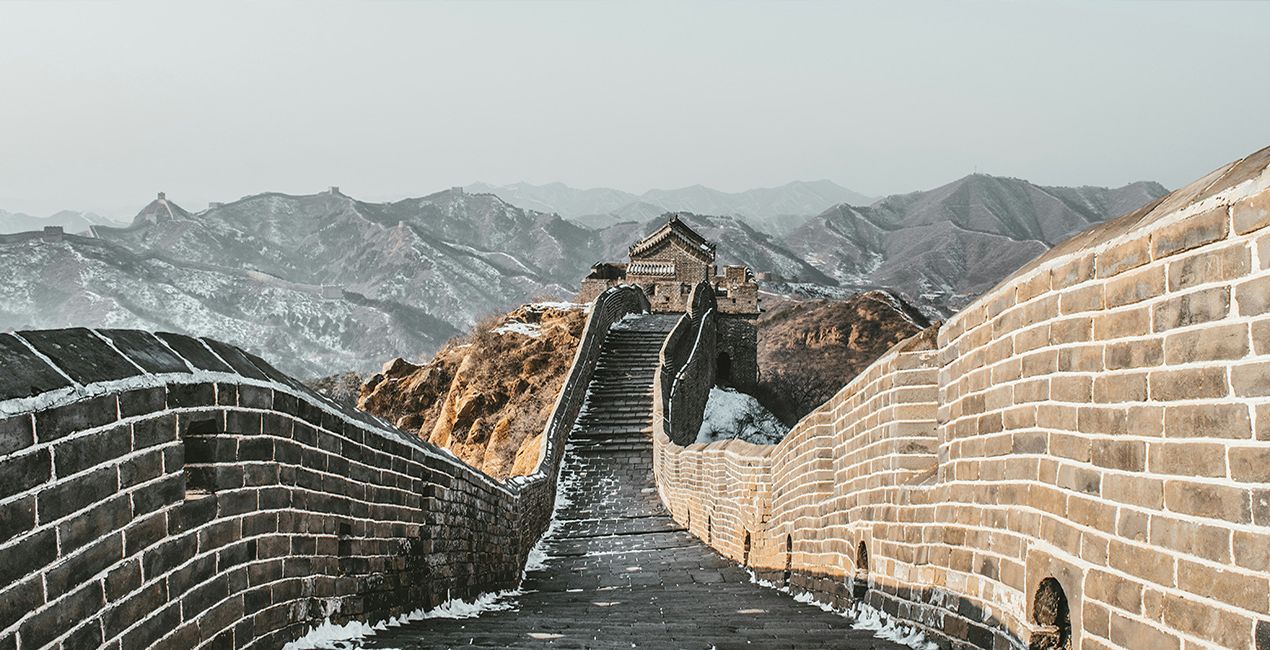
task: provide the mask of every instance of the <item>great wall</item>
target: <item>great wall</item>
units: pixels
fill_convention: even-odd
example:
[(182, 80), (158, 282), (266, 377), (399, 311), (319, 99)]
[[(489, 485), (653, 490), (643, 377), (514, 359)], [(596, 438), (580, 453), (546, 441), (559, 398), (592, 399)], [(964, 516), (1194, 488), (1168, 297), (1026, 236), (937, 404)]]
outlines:
[[(654, 315), (646, 292), (603, 276), (573, 365), (550, 419), (536, 473), (501, 484), (375, 417), (339, 407), (248, 353), (211, 340), (125, 330), (55, 330), (0, 334), (0, 650), (46, 647), (279, 647), (325, 619), (377, 623), (456, 599), (520, 587), (519, 607), (468, 621), (415, 619), (376, 638), (397, 648), (481, 643), (520, 646), (561, 641), (576, 647), (707, 647), (722, 640), (753, 647), (888, 647), (842, 618), (750, 583), (738, 563), (774, 584), (841, 608), (861, 600), (905, 622), (946, 648), (1270, 648), (1270, 148), (1218, 170), (1146, 208), (1080, 234), (1025, 267), (951, 319), (896, 346), (773, 447), (737, 441), (687, 445), (724, 358), (751, 334), (724, 331), (727, 311), (705, 281), (692, 285), (681, 316)], [(525, 569), (535, 544), (553, 559)]]

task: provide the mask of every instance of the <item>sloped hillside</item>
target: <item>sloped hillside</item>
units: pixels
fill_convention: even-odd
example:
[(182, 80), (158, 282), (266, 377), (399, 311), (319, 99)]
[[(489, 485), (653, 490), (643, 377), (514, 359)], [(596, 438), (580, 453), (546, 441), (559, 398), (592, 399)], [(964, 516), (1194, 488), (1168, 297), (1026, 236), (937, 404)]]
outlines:
[(569, 369), (587, 316), (582, 306), (550, 303), (527, 305), (502, 316), (481, 321), (469, 335), (449, 341), (429, 362), (419, 365), (396, 358), (362, 385), (357, 407), (390, 420), (406, 431), (417, 431), (421, 438), (448, 449), (466, 462), (499, 479), (531, 473), (537, 465), (544, 428)]
[(786, 289), (806, 295), (837, 295), (876, 288), (892, 288), (929, 313), (946, 314), (960, 308), (1031, 259), (1071, 235), (1103, 221), (1135, 209), (1164, 195), (1167, 191), (1157, 183), (1141, 182), (1118, 188), (1037, 186), (1024, 180), (975, 174), (932, 190), (886, 197), (867, 207), (840, 204), (811, 219), (782, 239), (785, 248), (833, 278), (837, 290), (816, 286), (798, 286), (799, 279), (790, 277)]
[(926, 328), (930, 324), (919, 311), (894, 294), (884, 291), (870, 291), (852, 296), (846, 300), (770, 301), (759, 323), (758, 351), (761, 377), (756, 395), (763, 404), (789, 426), (830, 398), (849, 381), (898, 342)]
[(34, 329), (72, 327), (136, 328), (207, 335), (262, 355), (285, 371), (301, 377), (330, 374), (330, 369), (363, 368), (368, 360), (392, 357), (404, 349), (433, 349), (460, 331), (444, 321), (397, 301), (371, 299), (348, 291), (323, 292), (322, 287), (286, 281), (266, 274), (192, 262), (155, 253), (137, 254), (108, 241), (68, 235), (54, 242), (33, 234), (0, 235), (0, 271), (5, 279), (0, 285), (0, 329)]

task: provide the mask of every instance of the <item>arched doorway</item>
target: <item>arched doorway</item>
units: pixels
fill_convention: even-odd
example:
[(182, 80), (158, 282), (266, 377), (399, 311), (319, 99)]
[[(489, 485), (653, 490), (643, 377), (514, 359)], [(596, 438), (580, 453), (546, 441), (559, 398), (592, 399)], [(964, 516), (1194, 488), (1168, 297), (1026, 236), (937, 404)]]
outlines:
[(868, 589), (869, 556), (866, 544), (862, 541), (857, 545), (856, 563), (856, 567), (852, 585), (852, 596), (857, 600), (862, 600), (867, 596)]
[(790, 586), (792, 575), (792, 536), (788, 535), (787, 534), (785, 542), (785, 565), (783, 575), (783, 583), (786, 587)]
[(743, 551), (742, 566), (749, 566), (749, 560), (751, 549), (751, 538), (750, 534), (747, 530), (744, 535), (743, 544)]
[(1034, 596), (1032, 620), (1040, 628), (1032, 634), (1029, 650), (1071, 650), (1071, 628), (1069, 604), (1060, 583), (1054, 577), (1047, 577), (1040, 582)]
[(732, 386), (732, 362), (730, 357), (727, 352), (719, 352), (716, 362), (716, 385), (723, 387), (728, 387)]

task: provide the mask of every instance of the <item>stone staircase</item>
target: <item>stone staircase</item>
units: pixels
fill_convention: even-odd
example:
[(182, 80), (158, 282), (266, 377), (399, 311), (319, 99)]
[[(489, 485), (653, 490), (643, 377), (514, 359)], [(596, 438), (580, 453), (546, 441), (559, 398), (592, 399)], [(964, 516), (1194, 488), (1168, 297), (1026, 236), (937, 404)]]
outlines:
[(773, 649), (842, 648), (852, 650), (905, 650), (902, 646), (873, 638), (873, 631), (852, 629), (851, 620), (796, 601), (785, 594), (753, 584), (746, 570), (703, 544), (670, 517), (661, 504), (653, 474), (651, 431), (653, 385), (660, 347), (678, 316), (637, 315), (616, 323), (607, 334), (578, 425), (572, 430), (561, 468), (558, 510), (540, 549), (548, 558), (544, 567), (528, 570), (519, 595), (506, 597), (501, 611), (490, 611), (477, 618), (429, 618), (378, 632), (359, 647), (405, 650), (440, 648), (576, 648), (619, 650), (632, 648), (685, 649)]
[(678, 320), (680, 315), (644, 314), (629, 316), (610, 327), (580, 415), (570, 438), (575, 448), (614, 451), (643, 449), (651, 446), (653, 402), (653, 388), (661, 347)]

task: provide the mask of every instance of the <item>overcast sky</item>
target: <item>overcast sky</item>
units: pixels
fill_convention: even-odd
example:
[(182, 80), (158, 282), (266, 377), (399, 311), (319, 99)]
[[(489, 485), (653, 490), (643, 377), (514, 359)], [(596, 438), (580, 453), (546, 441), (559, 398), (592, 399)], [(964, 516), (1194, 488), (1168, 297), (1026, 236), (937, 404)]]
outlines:
[(824, 177), (871, 196), (934, 187), (974, 171), (1022, 177), (1039, 183), (1115, 185), (1146, 178), (1174, 187), (1270, 143), (1269, 2), (766, 3), (641, 1), (596, 3), (402, 2), (140, 3), (0, 2), (0, 208), (43, 214), (67, 207), (129, 216), (160, 190), (190, 209), (263, 191), (310, 193), (338, 184), (349, 195), (375, 200), (414, 196), (477, 180), (607, 186), (633, 191), (701, 184), (731, 191)]

